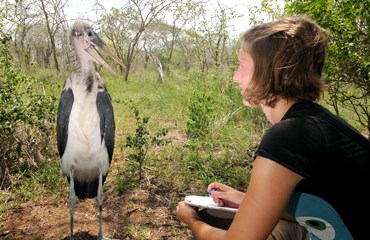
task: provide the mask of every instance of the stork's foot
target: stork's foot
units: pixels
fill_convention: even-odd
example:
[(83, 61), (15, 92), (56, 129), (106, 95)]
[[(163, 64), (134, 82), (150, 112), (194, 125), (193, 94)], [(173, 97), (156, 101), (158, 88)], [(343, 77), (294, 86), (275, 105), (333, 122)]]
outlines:
[(100, 234), (98, 234), (96, 239), (99, 240), (116, 240), (114, 239), (110, 239), (112, 238), (105, 237)]
[[(77, 232), (73, 234), (72, 239), (75, 240), (82, 240), (80, 239), (89, 240), (95, 240), (99, 239), (104, 240), (119, 240), (117, 239), (113, 239), (105, 237), (103, 237), (99, 238), (99, 236), (90, 234), (88, 231), (80, 231), (82, 232)], [(70, 236), (67, 236), (62, 239), (64, 240), (69, 240), (71, 239)]]

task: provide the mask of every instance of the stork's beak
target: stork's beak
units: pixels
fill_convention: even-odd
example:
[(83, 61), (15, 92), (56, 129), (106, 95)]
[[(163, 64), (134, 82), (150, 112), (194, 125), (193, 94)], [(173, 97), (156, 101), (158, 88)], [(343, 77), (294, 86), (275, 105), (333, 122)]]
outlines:
[(92, 60), (106, 68), (109, 72), (116, 76), (117, 75), (115, 71), (109, 66), (101, 56), (99, 52), (95, 49), (97, 48), (102, 50), (111, 57), (114, 61), (120, 65), (125, 69), (126, 69), (125, 65), (123, 63), (106, 45), (96, 34), (93, 39), (92, 37), (90, 42), (90, 46), (88, 48), (84, 49), (92, 58)]

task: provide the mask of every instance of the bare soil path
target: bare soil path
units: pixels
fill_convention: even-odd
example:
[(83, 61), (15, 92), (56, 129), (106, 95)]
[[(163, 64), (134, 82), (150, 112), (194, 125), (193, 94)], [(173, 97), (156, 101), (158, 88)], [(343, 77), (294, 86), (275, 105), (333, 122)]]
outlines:
[[(108, 239), (157, 239), (188, 240), (193, 239), (190, 230), (179, 222), (175, 214), (175, 207), (171, 205), (171, 199), (174, 197), (172, 193), (156, 190), (149, 187), (143, 187), (134, 190), (120, 196), (114, 196), (108, 193), (104, 195), (103, 210), (103, 235)], [(69, 228), (70, 224), (69, 215), (68, 195), (66, 198), (61, 200), (51, 199), (45, 199), (37, 203), (30, 202), (22, 204), (20, 207), (11, 209), (7, 219), (3, 224), (3, 229), (0, 230), (1, 239), (7, 240), (20, 239), (38, 239), (42, 240), (61, 239), (69, 239)], [(89, 199), (85, 200), (77, 200), (75, 206), (74, 239), (88, 240), (92, 239), (96, 239), (99, 229), (99, 213), (96, 199)]]

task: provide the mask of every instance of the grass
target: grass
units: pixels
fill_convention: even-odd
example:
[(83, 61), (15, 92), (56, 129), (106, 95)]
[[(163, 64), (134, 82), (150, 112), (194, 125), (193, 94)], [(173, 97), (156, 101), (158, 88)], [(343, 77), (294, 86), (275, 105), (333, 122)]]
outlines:
[[(178, 201), (178, 196), (183, 196), (187, 193), (203, 194), (207, 185), (212, 181), (220, 181), (231, 185), (243, 191), (250, 177), (251, 159), (262, 135), (270, 126), (261, 111), (255, 108), (243, 107), (239, 89), (231, 80), (231, 73), (226, 70), (216, 70), (204, 79), (196, 72), (173, 72), (166, 75), (163, 85), (156, 81), (156, 74), (150, 71), (143, 71), (132, 74), (127, 82), (121, 77), (116, 78), (108, 74), (103, 74), (109, 92), (111, 96), (115, 113), (116, 129), (116, 143), (110, 176), (106, 181), (110, 186), (110, 194), (118, 196), (142, 187), (143, 182), (138, 181), (135, 171), (128, 174), (128, 163), (133, 160), (128, 158), (131, 149), (123, 147), (127, 136), (133, 134), (137, 127), (135, 118), (129, 106), (129, 100), (139, 110), (141, 117), (149, 117), (148, 131), (152, 134), (166, 127), (169, 131), (166, 137), (171, 143), (161, 147), (151, 146), (144, 162), (144, 173), (156, 191), (172, 192), (170, 205), (174, 207)], [(55, 133), (50, 132), (50, 153), (32, 169), (26, 169), (14, 175), (14, 183), (9, 189), (0, 192), (0, 221), (7, 218), (7, 210), (27, 201), (36, 202), (44, 195), (51, 196), (56, 201), (65, 198), (68, 188), (67, 182), (60, 169), (60, 160), (56, 150)], [(186, 122), (189, 117), (189, 105), (192, 94), (201, 92), (212, 96), (213, 111), (211, 120), (204, 126), (209, 130), (204, 137), (194, 138), (189, 138), (186, 133), (187, 129)], [(63, 78), (48, 70), (37, 69), (32, 74), (38, 78), (47, 80), (51, 83), (45, 86), (45, 94), (55, 96), (58, 101), (63, 84)], [(134, 224), (127, 227), (128, 234), (135, 239), (146, 239), (151, 229), (144, 225)], [(349, 113), (341, 116), (356, 127), (359, 127)]]
[[(168, 176), (169, 179), (163, 179), (163, 183), (172, 187), (180, 183), (175, 184), (171, 182), (173, 174), (171, 165), (165, 165), (166, 160), (176, 167), (183, 179), (200, 179), (205, 185), (211, 180), (206, 178), (217, 179), (217, 175), (223, 175), (222, 180), (239, 185), (246, 179), (238, 176), (239, 180), (234, 182), (230, 178), (236, 177), (232, 174), (235, 165), (243, 168), (247, 167), (254, 150), (258, 144), (261, 136), (269, 127), (263, 115), (258, 109), (243, 107), (240, 94), (236, 86), (231, 80), (231, 73), (226, 70), (216, 70), (208, 75), (204, 81), (198, 72), (172, 72), (166, 75), (164, 84), (159, 84), (156, 80), (156, 74), (152, 71), (144, 71), (133, 73), (128, 81), (121, 77), (116, 78), (109, 74), (103, 74), (108, 90), (111, 95), (115, 113), (116, 129), (116, 142), (115, 155), (122, 159), (127, 158), (129, 150), (122, 147), (126, 136), (131, 133), (137, 128), (134, 116), (127, 103), (131, 101), (139, 111), (141, 115), (149, 117), (148, 129), (152, 133), (164, 128), (170, 129), (168, 136), (172, 142), (169, 146), (164, 146), (159, 150), (154, 148), (149, 151), (145, 165), (151, 169), (155, 169), (152, 173), (161, 176)], [(188, 117), (188, 106), (190, 97), (193, 92), (204, 92), (213, 96), (215, 112), (209, 126), (209, 132), (205, 139), (189, 139), (186, 135), (186, 121)], [(30, 192), (40, 184), (47, 186), (60, 178), (58, 157), (54, 155), (50, 165), (40, 166), (38, 176), (30, 176), (41, 181), (37, 183), (28, 182), (24, 185), (20, 180), (19, 185), (28, 188)], [(64, 80), (48, 70), (36, 69), (35, 76), (40, 79), (49, 80), (50, 84), (46, 86), (45, 92), (59, 99)], [(54, 171), (56, 179), (49, 179), (43, 175), (47, 175), (48, 171)], [(352, 124), (359, 127), (350, 117), (350, 112), (347, 116), (342, 116)], [(57, 189), (65, 185), (57, 184)], [(20, 189), (20, 196), (24, 195)], [(51, 188), (56, 188), (55, 183)], [(18, 178), (23, 179), (23, 175)], [(223, 169), (226, 173), (222, 174)]]

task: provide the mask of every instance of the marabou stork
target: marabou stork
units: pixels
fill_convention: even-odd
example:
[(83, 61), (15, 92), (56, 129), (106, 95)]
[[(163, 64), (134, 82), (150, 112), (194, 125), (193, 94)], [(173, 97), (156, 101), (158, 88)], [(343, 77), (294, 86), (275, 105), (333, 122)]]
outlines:
[(103, 185), (107, 176), (112, 158), (114, 146), (115, 127), (114, 124), (114, 114), (110, 96), (105, 86), (103, 79), (95, 69), (94, 63), (99, 64), (106, 68), (113, 74), (115, 74), (114, 70), (105, 62), (95, 48), (104, 50), (111, 57), (123, 67), (123, 63), (113, 54), (95, 32), (91, 26), (84, 22), (80, 21), (76, 21), (71, 28), (68, 34), (69, 43), (72, 48), (73, 58), (72, 65), (73, 69), (65, 83), (62, 91), (57, 114), (57, 142), (59, 154), (61, 158), (61, 166), (63, 174), (67, 177), (70, 185), (69, 201), (70, 213), (70, 237), (73, 238), (74, 204), (76, 194), (79, 199), (92, 198), (97, 197), (100, 215), (100, 226), (98, 238), (102, 240), (102, 219)]

